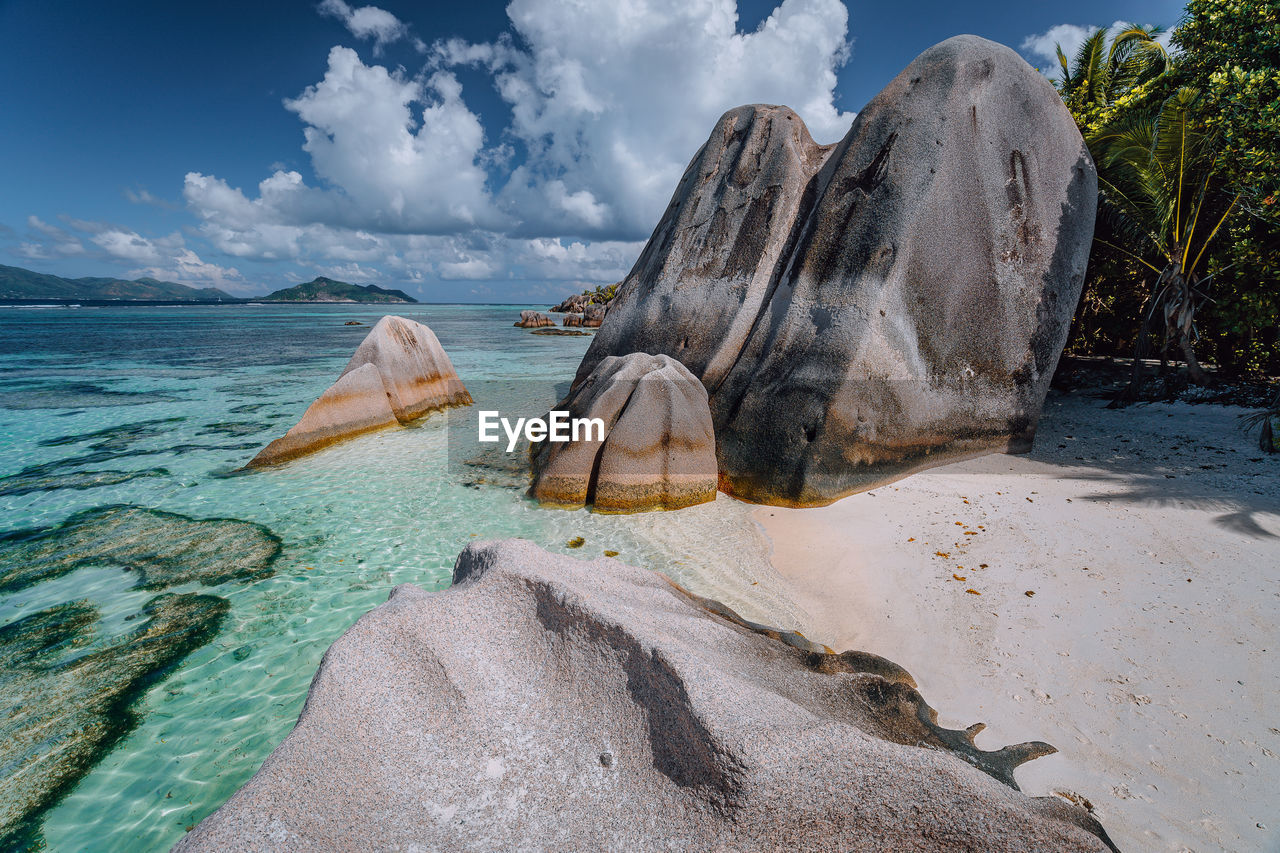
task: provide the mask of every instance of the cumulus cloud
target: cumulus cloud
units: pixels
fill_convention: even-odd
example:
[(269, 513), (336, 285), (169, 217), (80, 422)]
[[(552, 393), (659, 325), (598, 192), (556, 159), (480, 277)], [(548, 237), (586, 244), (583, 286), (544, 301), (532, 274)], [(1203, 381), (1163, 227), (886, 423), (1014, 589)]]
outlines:
[(552, 0), (514, 0), (507, 10), (524, 50), (508, 39), (481, 45), (454, 40), (435, 45), (432, 58), (441, 66), (472, 65), (488, 68), (513, 114), (508, 134), (524, 146), (527, 160), (512, 173), (498, 196), (501, 208), (519, 222), (516, 232), (533, 235), (576, 234), (585, 236), (638, 238), (655, 225), (686, 165), (723, 111), (748, 102), (787, 104), (798, 112), (821, 143), (842, 137), (854, 116), (835, 107), (836, 72), (848, 57), (847, 10), (839, 0), (786, 0), (752, 33), (738, 33), (736, 4), (730, 0), (657, 0), (639, 7), (621, 4), (567, 4)]
[[(660, 216), (682, 172), (723, 111), (747, 102), (778, 103), (794, 107), (821, 143), (843, 136), (854, 116), (836, 107), (836, 73), (848, 57), (847, 11), (840, 0), (784, 0), (753, 32), (739, 32), (734, 0), (653, 0), (641, 5), (514, 0), (507, 8), (513, 32), (487, 44), (450, 40), (433, 45), (426, 67), (416, 74), (363, 61), (351, 47), (333, 46), (324, 78), (283, 104), (304, 123), (304, 148), (318, 181), (309, 185), (300, 172), (279, 167), (248, 192), (213, 174), (187, 173), (182, 194), (208, 243), (231, 257), (351, 271), (351, 278), (380, 271), (403, 280), (478, 280), (552, 278), (577, 281), (616, 280), (624, 275)], [(373, 40), (374, 54), (395, 40), (411, 38), (403, 22), (381, 9), (325, 0), (319, 11), (342, 21), (355, 37)], [(455, 70), (464, 67), (485, 72), (511, 111), (507, 126), (486, 128), (467, 104)], [(97, 235), (117, 251), (144, 251), (119, 237)]]
[[(385, 46), (409, 37), (409, 28), (393, 14), (378, 7), (368, 6), (354, 8), (342, 0), (323, 0), (317, 8), (321, 14), (341, 21), (356, 38), (374, 40), (374, 55), (379, 55)], [(421, 42), (415, 40), (415, 46), (423, 46)]]

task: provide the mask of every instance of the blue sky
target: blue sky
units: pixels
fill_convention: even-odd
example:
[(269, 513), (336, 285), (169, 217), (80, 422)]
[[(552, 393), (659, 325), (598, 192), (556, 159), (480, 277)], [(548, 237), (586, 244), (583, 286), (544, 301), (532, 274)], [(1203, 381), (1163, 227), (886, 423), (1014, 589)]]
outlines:
[(151, 276), (250, 296), (324, 275), (403, 289), (428, 301), (541, 301), (625, 275), (669, 199), (681, 172), (724, 109), (748, 102), (786, 103), (798, 111), (820, 143), (839, 139), (857, 111), (921, 50), (957, 32), (975, 33), (1016, 47), (1036, 67), (1051, 68), (1051, 44), (1079, 40), (1086, 27), (1124, 21), (1173, 26), (1182, 4), (1160, 0), (1045, 4), (1018, 2), (897, 2), (668, 0), (427, 3), (384, 2), (368, 7), (344, 2), (84, 3), (0, 0), (0, 262), (63, 275)]

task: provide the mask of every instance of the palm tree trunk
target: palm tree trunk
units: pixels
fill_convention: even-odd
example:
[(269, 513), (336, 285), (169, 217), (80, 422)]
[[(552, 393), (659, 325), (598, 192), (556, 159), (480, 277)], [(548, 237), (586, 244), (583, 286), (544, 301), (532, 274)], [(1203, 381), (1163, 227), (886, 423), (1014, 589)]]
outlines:
[(1210, 384), (1208, 377), (1200, 365), (1195, 355), (1192, 341), (1189, 333), (1180, 334), (1180, 342), (1184, 357), (1187, 363), (1189, 379), (1195, 384), (1203, 386)]
[(1195, 288), (1197, 281), (1194, 275), (1184, 276), (1175, 263), (1175, 270), (1172, 277), (1172, 292), (1177, 300), (1176, 310), (1169, 313), (1172, 328), (1166, 330), (1173, 332), (1177, 339), (1187, 364), (1189, 378), (1192, 383), (1203, 386), (1210, 384), (1207, 376), (1197, 360), (1194, 351), (1194, 321), (1198, 297)]

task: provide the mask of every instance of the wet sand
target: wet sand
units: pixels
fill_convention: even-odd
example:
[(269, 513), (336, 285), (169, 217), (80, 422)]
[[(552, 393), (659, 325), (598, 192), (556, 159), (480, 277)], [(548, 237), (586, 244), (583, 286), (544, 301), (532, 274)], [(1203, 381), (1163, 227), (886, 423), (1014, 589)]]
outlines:
[(1239, 408), (1154, 403), (1116, 411), (1087, 396), (1054, 396), (1048, 401), (1034, 452), (1024, 456), (991, 456), (937, 468), (818, 509), (758, 508), (753, 514), (773, 544), (772, 564), (791, 583), (797, 604), (811, 615), (806, 634), (839, 649), (856, 648), (883, 655), (909, 669), (946, 726), (989, 723), (977, 742), (987, 749), (1023, 740), (1046, 739), (1061, 751), (1020, 768), (1018, 782), (1031, 795), (1071, 790), (1088, 799), (1120, 849), (1128, 851), (1280, 851), (1280, 456), (1264, 456), (1238, 426)]

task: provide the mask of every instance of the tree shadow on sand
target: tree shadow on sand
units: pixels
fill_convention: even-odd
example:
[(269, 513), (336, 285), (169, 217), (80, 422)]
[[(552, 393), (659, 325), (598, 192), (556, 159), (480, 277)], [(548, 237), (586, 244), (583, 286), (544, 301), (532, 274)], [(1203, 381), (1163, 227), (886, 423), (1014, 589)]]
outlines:
[[(1188, 508), (1221, 513), (1212, 519), (1214, 524), (1227, 530), (1258, 539), (1275, 539), (1280, 537), (1274, 530), (1280, 530), (1280, 501), (1263, 495), (1251, 494), (1232, 494), (1207, 483), (1199, 482), (1189, 473), (1170, 474), (1165, 471), (1116, 470), (1111, 472), (1092, 472), (1073, 475), (1073, 479), (1115, 486), (1114, 490), (1100, 491), (1081, 496), (1080, 499), (1096, 502), (1107, 501), (1173, 508)], [(1262, 526), (1260, 516), (1273, 515), (1269, 526)], [(1185, 466), (1167, 466), (1168, 471), (1185, 470)]]

